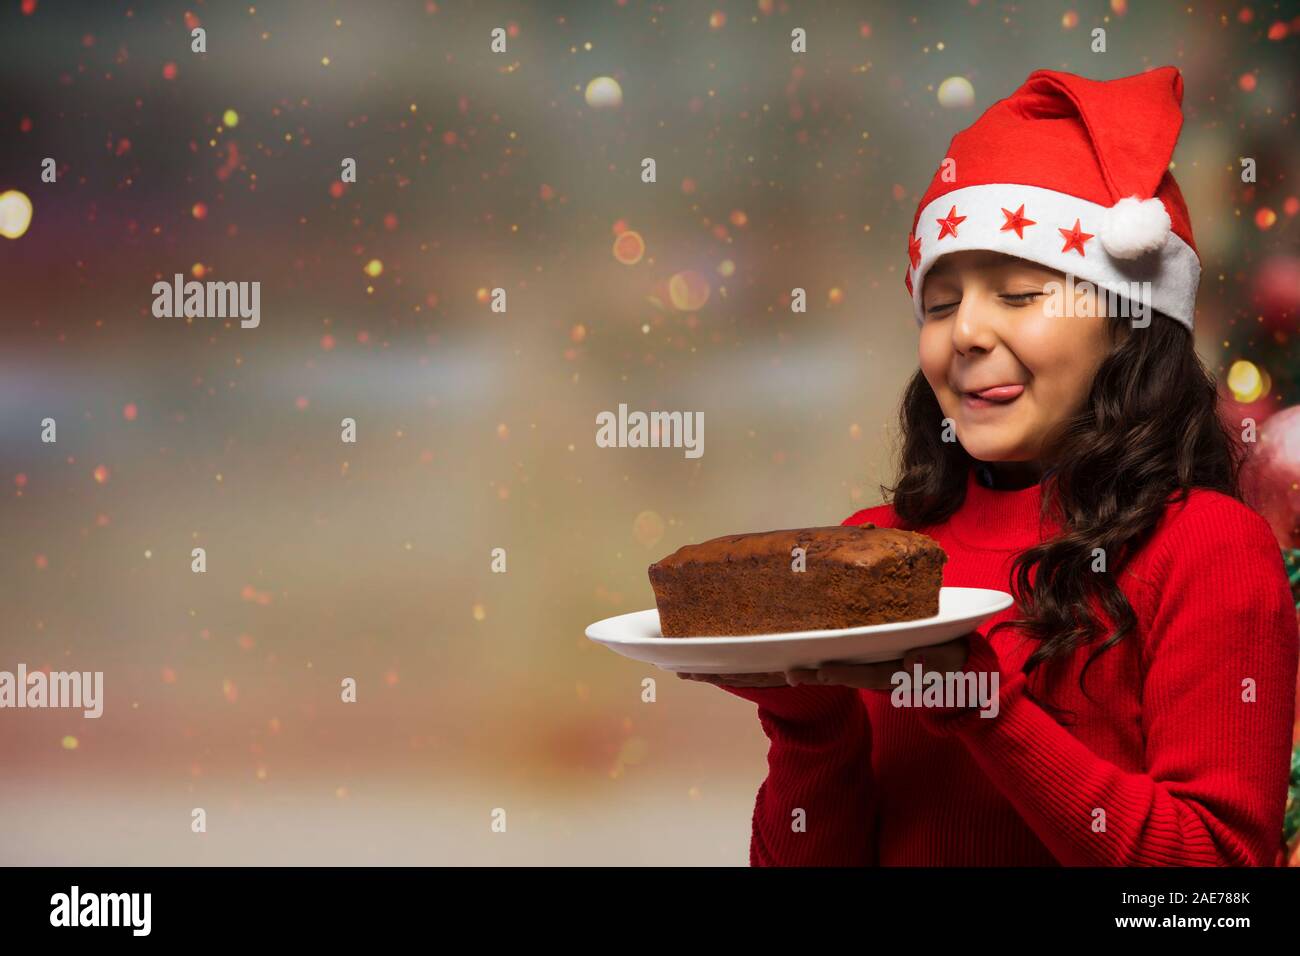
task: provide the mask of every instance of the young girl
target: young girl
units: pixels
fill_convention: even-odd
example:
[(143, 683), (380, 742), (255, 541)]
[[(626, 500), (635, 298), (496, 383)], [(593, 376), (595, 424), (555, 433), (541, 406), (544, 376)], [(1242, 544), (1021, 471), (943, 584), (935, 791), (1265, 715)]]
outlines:
[[(907, 284), (920, 327), (919, 366), (902, 399), (902, 468), (890, 504), (859, 511), (843, 523), (914, 529), (934, 537), (948, 553), (944, 585), (1006, 589), (1018, 600), (975, 633), (883, 665), (842, 664), (777, 675), (697, 676), (754, 703), (769, 742), (769, 773), (756, 795), (750, 856), (752, 865), (1276, 865), (1280, 859), (1300, 639), (1282, 555), (1266, 521), (1241, 502), (1236, 478), (1243, 451), (1216, 416), (1216, 387), (1196, 356), (1191, 329), (1200, 268), (1185, 204), (1168, 166), (1181, 124), (1182, 81), (1176, 69), (1167, 67), (1105, 83), (1042, 69), (956, 137), (918, 208), (909, 242)], [(926, 671), (997, 674), (998, 709), (990, 720), (979, 709), (892, 707), (890, 675), (920, 662)]]

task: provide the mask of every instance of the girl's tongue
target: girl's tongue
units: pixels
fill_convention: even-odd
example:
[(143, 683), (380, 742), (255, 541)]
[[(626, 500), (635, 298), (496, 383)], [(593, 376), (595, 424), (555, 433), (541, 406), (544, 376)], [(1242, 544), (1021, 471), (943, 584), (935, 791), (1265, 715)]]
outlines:
[(1023, 392), (1024, 385), (1005, 385), (983, 390), (985, 391), (975, 393), (979, 398), (994, 401), (1008, 401), (1017, 397)]

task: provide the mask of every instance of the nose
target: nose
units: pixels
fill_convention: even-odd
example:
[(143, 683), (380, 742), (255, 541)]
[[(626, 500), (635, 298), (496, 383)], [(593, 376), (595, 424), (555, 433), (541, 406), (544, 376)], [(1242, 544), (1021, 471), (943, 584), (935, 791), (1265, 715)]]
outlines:
[(996, 314), (980, 296), (967, 294), (963, 296), (954, 316), (953, 331), (953, 346), (955, 351), (963, 355), (977, 351), (989, 352), (996, 346), (997, 338), (994, 320)]

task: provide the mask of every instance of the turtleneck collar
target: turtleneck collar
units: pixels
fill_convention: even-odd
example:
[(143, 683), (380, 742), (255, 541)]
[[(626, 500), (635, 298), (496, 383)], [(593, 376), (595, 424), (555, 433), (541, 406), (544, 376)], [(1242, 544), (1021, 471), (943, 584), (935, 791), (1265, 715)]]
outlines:
[(966, 546), (986, 550), (1019, 552), (1052, 536), (1059, 530), (1059, 522), (1052, 519), (1040, 520), (1043, 497), (1043, 483), (1051, 474), (1050, 468), (1039, 483), (1020, 489), (998, 489), (989, 487), (981, 482), (976, 465), (968, 470), (964, 503), (949, 519), (950, 529), (954, 536)]

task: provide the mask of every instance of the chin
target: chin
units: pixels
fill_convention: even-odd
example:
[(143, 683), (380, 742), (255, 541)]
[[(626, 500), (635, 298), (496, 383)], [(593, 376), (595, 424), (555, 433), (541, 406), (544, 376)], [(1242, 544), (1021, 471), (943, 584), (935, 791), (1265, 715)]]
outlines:
[(1031, 460), (1033, 456), (1025, 454), (1019, 447), (1005, 446), (1001, 445), (987, 446), (976, 443), (963, 442), (963, 447), (970, 456), (981, 462), (999, 464), (1013, 464)]

